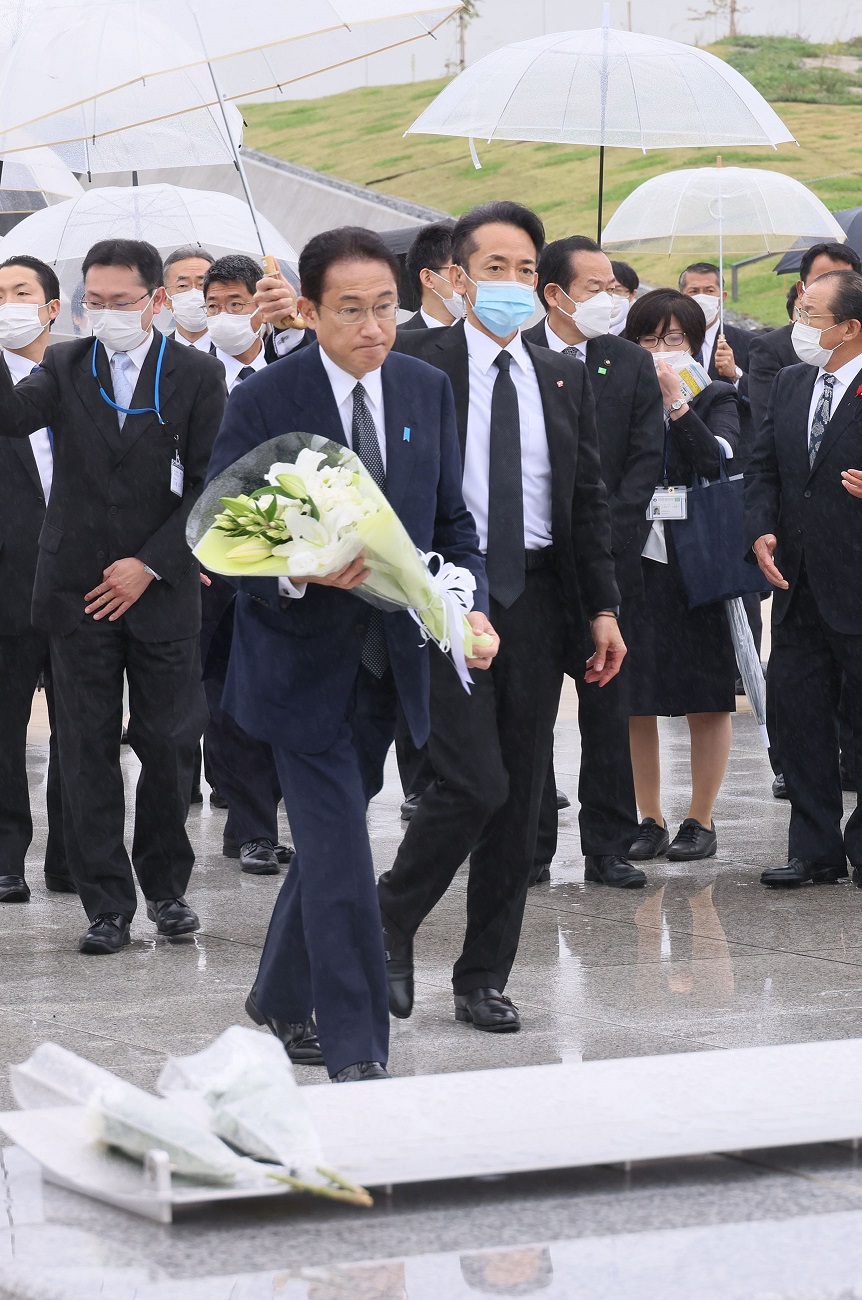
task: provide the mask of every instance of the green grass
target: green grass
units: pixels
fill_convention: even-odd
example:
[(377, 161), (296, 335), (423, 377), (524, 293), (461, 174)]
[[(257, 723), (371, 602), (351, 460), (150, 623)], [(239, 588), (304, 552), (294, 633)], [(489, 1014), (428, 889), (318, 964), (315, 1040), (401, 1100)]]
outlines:
[[(389, 193), (457, 215), (479, 202), (506, 196), (534, 207), (544, 219), (550, 239), (576, 232), (595, 234), (598, 151), (545, 143), (498, 142), (477, 145), (483, 170), (473, 169), (466, 139), (418, 135), (403, 138), (403, 132), (446, 82), (434, 81), (403, 86), (369, 87), (314, 101), (245, 105), (248, 146)], [(732, 44), (713, 46), (774, 102), (777, 111), (801, 145), (784, 144), (778, 148), (722, 150), (724, 164), (777, 169), (804, 181), (833, 211), (862, 203), (862, 95), (852, 95), (850, 86), (862, 87), (862, 74), (803, 69), (799, 60), (833, 53), (862, 58), (862, 39), (839, 46), (814, 46), (793, 39), (739, 38)], [(624, 198), (651, 176), (676, 168), (709, 165), (715, 156), (712, 150), (664, 150), (647, 152), (611, 149), (605, 156), (605, 221)], [(788, 282), (773, 275), (771, 260), (741, 270), (739, 310), (774, 326), (785, 322), (784, 297)], [(644, 280), (671, 284), (688, 258), (633, 257)]]

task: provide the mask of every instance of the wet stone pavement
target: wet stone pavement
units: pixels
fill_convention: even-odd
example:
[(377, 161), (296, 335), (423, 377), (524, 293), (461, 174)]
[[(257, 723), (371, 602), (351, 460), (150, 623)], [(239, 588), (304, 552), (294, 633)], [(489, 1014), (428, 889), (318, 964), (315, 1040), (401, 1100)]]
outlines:
[[(0, 1299), (145, 1300), (341, 1300), (461, 1300), (479, 1295), (708, 1300), (862, 1298), (862, 1158), (850, 1143), (769, 1151), (397, 1188), (368, 1211), (301, 1202), (224, 1207), (161, 1227), (43, 1183), (36, 1167), (15, 1148), (0, 1151)], [(862, 1037), (862, 894), (848, 882), (789, 893), (765, 891), (757, 881), (762, 868), (785, 861), (788, 806), (771, 799), (771, 773), (753, 717), (746, 710), (736, 715), (730, 770), (716, 809), (718, 857), (695, 864), (651, 863), (645, 891), (611, 891), (584, 884), (575, 810), (562, 814), (560, 844), (550, 883), (531, 890), (519, 957), (508, 991), (520, 1009), (524, 1031), (514, 1036), (485, 1035), (453, 1020), (449, 975), (463, 929), (465, 871), (416, 939), (417, 1007), (410, 1021), (393, 1023), (390, 1070), (407, 1075)], [(152, 1089), (166, 1054), (197, 1051), (229, 1025), (245, 1023), (243, 1009), (280, 879), (247, 876), (220, 854), (224, 812), (194, 806), (189, 828), (199, 859), (188, 895), (203, 924), (194, 940), (172, 944), (156, 939), (141, 905), (128, 949), (113, 959), (84, 958), (75, 949), (85, 921), (77, 898), (47, 894), (41, 879), (47, 737), (39, 701), (35, 711), (28, 760), (37, 832), (27, 865), (33, 901), (0, 908), (2, 954), (0, 1102), (11, 1107), (6, 1067), (50, 1039)], [(667, 822), (679, 822), (687, 811), (687, 727), (682, 719), (661, 724)], [(368, 817), (378, 871), (390, 865), (401, 833), (395, 761)], [(557, 730), (557, 781), (575, 800), (579, 754), (575, 692), (566, 690)], [(138, 763), (126, 749), (122, 760), (131, 802)], [(487, 1120), (505, 1145), (510, 1117), (491, 1113)], [(307, 1067), (296, 1072), (302, 1083), (321, 1083), (321, 1072)], [(856, 1079), (835, 1079), (835, 1089), (857, 1088)]]

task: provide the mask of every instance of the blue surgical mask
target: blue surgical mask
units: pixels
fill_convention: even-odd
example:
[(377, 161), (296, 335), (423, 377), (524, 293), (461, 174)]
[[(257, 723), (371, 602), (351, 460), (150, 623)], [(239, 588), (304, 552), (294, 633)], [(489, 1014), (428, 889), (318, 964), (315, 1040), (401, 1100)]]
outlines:
[(486, 281), (476, 282), (465, 275), (476, 288), (475, 300), (471, 305), (479, 321), (494, 335), (499, 338), (507, 337), (519, 329), (534, 313), (536, 304), (533, 287), (516, 282)]

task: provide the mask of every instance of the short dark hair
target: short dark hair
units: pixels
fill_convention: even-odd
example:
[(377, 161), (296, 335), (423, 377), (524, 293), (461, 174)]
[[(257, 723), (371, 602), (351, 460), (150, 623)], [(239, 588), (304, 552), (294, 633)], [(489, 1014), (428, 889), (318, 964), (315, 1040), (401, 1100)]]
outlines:
[(698, 262), (688, 265), (680, 274), (678, 282), (679, 289), (682, 290), (684, 285), (686, 274), (693, 273), (703, 275), (710, 275), (714, 276), (720, 287), (723, 288), (724, 282), (719, 265), (703, 261), (705, 262)]
[(21, 266), (34, 272), (45, 295), (46, 303), (51, 301), (60, 299), (60, 284), (54, 269), (41, 260), (29, 255), (11, 256), (0, 264), (0, 270), (15, 266)]
[(128, 239), (105, 239), (92, 246), (85, 257), (82, 266), (82, 277), (85, 281), (90, 269), (94, 266), (123, 266), (136, 272), (147, 289), (153, 294), (162, 284), (163, 280), (162, 260), (156, 248), (148, 242)]
[(825, 255), (835, 262), (846, 264), (854, 272), (862, 272), (862, 262), (854, 249), (847, 244), (830, 241), (816, 244), (808, 248), (801, 257), (800, 265), (799, 278), (805, 283), (816, 258)]
[(535, 248), (537, 261), (545, 244), (545, 232), (543, 224), (537, 214), (528, 208), (512, 201), (498, 200), (479, 205), (461, 216), (456, 223), (452, 235), (452, 251), (453, 261), (463, 268), (476, 248), (475, 233), (480, 227), (491, 224), (503, 224), (519, 228), (529, 237)]
[(378, 262), (385, 264), (392, 274), (397, 289), (399, 282), (400, 268), (397, 256), (390, 250), (377, 233), (362, 227), (343, 226), (320, 233), (309, 240), (300, 254), (298, 268), (302, 295), (315, 303), (320, 303), (325, 286), (326, 276), (331, 267), (341, 262), (355, 261)]
[(212, 283), (224, 284), (241, 283), (251, 295), (255, 295), (257, 283), (263, 276), (263, 267), (251, 257), (241, 254), (230, 254), (213, 261), (205, 276), (203, 290), (205, 296)]
[(702, 349), (706, 333), (706, 319), (699, 305), (690, 297), (670, 288), (661, 288), (649, 292), (639, 298), (632, 304), (626, 320), (624, 337), (636, 344), (641, 337), (666, 332), (671, 317), (675, 317), (687, 337), (692, 354), (696, 355)]
[(837, 324), (843, 321), (856, 320), (862, 324), (862, 274), (852, 271), (833, 271), (824, 274), (816, 279), (814, 283), (821, 284), (828, 281), (831, 292), (830, 301)]
[(789, 319), (794, 321), (794, 310), (799, 298), (797, 287), (797, 283), (794, 281), (786, 296), (786, 308)]
[(452, 254), (452, 233), (455, 224), (453, 220), (429, 224), (422, 228), (416, 236), (406, 254), (405, 267), (411, 285), (417, 297), (421, 296), (423, 287), (419, 275), (423, 269), (429, 269), (439, 274), (440, 268), (450, 261)]
[(163, 271), (166, 276), (170, 267), (180, 262), (192, 259), (201, 259), (207, 261), (211, 267), (217, 259), (204, 248), (188, 245), (173, 250), (164, 260)]
[(565, 291), (576, 275), (572, 259), (577, 252), (602, 252), (600, 246), (588, 236), (575, 235), (548, 243), (541, 252), (537, 266), (538, 280), (537, 291), (540, 301), (547, 311), (549, 306), (545, 300), (545, 289), (550, 284), (557, 284)]
[(627, 289), (629, 293), (636, 293), (640, 284), (639, 276), (633, 267), (629, 264), (623, 261), (612, 260), (611, 263), (615, 278), (617, 282)]

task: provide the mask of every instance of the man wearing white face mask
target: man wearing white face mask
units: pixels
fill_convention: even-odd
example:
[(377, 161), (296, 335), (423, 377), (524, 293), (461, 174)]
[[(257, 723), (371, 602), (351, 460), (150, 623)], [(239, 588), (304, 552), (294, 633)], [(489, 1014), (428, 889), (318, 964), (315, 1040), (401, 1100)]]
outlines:
[(409, 330), (447, 327), (463, 317), (463, 299), (453, 290), (449, 274), (452, 265), (451, 238), (454, 221), (431, 223), (422, 229), (414, 240), (406, 256), (406, 269), (415, 297), (420, 300), (420, 309), (398, 329)]
[[(196, 930), (200, 922), (184, 898), (195, 857), (185, 830), (194, 759), (206, 715), (199, 668), (200, 577), (185, 540), (186, 519), (200, 492), (225, 399), (222, 371), (213, 358), (164, 338), (153, 326), (164, 301), (162, 262), (155, 247), (141, 241), (113, 239), (96, 243), (83, 261), (84, 304), (94, 336), (48, 348), (40, 367), (14, 385), (7, 363), (0, 364), (0, 435), (23, 440), (40, 428), (51, 428), (54, 446), (53, 481), (39, 544), (33, 600), (33, 626), (48, 634), (57, 698), (57, 729), (64, 784), (68, 863), (91, 924), (78, 946), (86, 954), (116, 954), (129, 942), (129, 927), (137, 906), (132, 864), (158, 934), (171, 937)], [(124, 786), (119, 750), (124, 673), (130, 689), (129, 741), (140, 762), (131, 865), (124, 843)]]
[(720, 332), (720, 308), (727, 295), (722, 282), (719, 266), (704, 262), (689, 265), (679, 276), (679, 291), (695, 299), (703, 312), (707, 325), (705, 340), (699, 359), (712, 379), (721, 379), (734, 385), (740, 400), (740, 440), (735, 459), (743, 469), (752, 452), (755, 431), (752, 422), (748, 391), (749, 350), (753, 335), (748, 331), (725, 322), (723, 336)]
[[(855, 884), (862, 887), (862, 511), (862, 276), (850, 271), (831, 271), (808, 283), (797, 307), (792, 339), (801, 364), (780, 369), (774, 381), (768, 409), (746, 477), (745, 536), (761, 569), (774, 588), (771, 673), (774, 692), (773, 718), (791, 810), (788, 864), (763, 871), (761, 882), (772, 887), (831, 882), (846, 877), (849, 858)], [(841, 832), (843, 807), (839, 752), (839, 700), (843, 673), (852, 719), (857, 806)]]
[(178, 342), (208, 353), (211, 345), (207, 328), (207, 316), (203, 288), (205, 276), (215, 259), (210, 253), (200, 247), (189, 246), (176, 249), (164, 260), (164, 286), (166, 293), (166, 307), (174, 315), (175, 329), (172, 337)]

